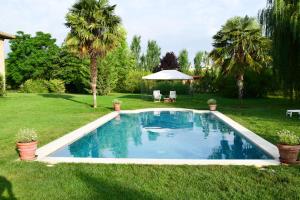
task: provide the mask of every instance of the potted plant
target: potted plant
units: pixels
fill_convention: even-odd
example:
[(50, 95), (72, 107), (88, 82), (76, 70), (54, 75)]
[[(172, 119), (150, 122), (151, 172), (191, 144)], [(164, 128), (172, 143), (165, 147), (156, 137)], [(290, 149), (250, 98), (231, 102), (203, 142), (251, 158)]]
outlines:
[(121, 104), (122, 102), (120, 100), (116, 99), (114, 101), (113, 99), (113, 104), (115, 112), (116, 111), (120, 111), (121, 109)]
[(214, 99), (209, 99), (207, 102), (208, 106), (209, 104), (210, 111), (216, 111), (217, 105), (217, 101)]
[(35, 130), (25, 128), (27, 129), (20, 129), (17, 135), (17, 147), (19, 154), (21, 160), (34, 160), (35, 158), (35, 154), (37, 147), (37, 135)]
[(297, 161), (300, 148), (300, 138), (292, 132), (291, 132), (287, 130), (283, 130), (278, 132), (277, 133), (277, 134), (279, 138), (279, 144), (277, 145), (279, 150), (280, 156), (280, 160), (282, 163), (293, 164), (291, 163), (296, 163)]

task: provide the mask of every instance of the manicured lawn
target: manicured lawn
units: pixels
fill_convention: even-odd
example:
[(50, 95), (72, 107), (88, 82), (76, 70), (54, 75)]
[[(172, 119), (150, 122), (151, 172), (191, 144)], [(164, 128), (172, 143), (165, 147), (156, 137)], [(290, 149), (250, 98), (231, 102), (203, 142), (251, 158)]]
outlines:
[[(89, 104), (92, 100), (91, 96), (81, 95), (46, 95), (9, 93), (7, 97), (0, 99), (0, 186), (0, 199), (8, 199), (8, 193), (6, 189), (2, 194), (3, 189), (12, 187), (13, 195), (18, 199), (165, 199), (300, 199), (300, 166), (279, 166), (260, 169), (253, 167), (215, 166), (151, 166), (117, 165), (60, 164), (50, 167), (43, 163), (31, 162), (16, 162), (17, 155), (14, 146), (16, 132), (23, 127), (35, 128), (39, 134), (39, 141), (41, 146), (111, 111), (112, 99), (119, 98), (123, 103), (123, 109), (133, 109), (149, 107), (177, 107), (201, 109), (207, 109), (206, 101), (212, 95), (180, 96), (175, 104), (154, 103), (143, 99), (138, 95), (126, 94), (112, 94), (108, 96), (98, 98), (99, 108), (95, 110), (91, 108)], [(285, 117), (285, 110), (289, 108), (300, 108), (300, 103), (294, 105), (282, 98), (255, 99), (245, 100), (241, 107), (237, 100), (215, 97), (218, 101), (220, 111), (273, 143), (277, 141), (275, 132), (283, 128), (295, 131), (300, 136), (300, 121), (297, 117), (290, 119)]]

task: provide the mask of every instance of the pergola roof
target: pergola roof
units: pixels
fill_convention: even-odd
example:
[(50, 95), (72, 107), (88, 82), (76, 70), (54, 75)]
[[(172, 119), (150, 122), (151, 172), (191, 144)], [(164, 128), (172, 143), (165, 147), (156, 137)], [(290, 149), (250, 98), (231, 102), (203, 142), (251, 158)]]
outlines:
[(14, 39), (17, 38), (13, 35), (3, 32), (0, 31), (0, 39)]
[(164, 70), (159, 72), (146, 76), (143, 77), (144, 80), (193, 80), (193, 77), (185, 74), (176, 70)]

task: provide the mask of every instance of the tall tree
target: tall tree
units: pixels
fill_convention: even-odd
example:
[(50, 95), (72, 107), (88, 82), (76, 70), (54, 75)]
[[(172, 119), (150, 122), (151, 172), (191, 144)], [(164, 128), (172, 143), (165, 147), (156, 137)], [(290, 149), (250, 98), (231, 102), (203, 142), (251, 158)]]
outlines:
[(200, 51), (198, 52), (197, 52), (195, 57), (194, 60), (194, 65), (195, 69), (194, 74), (196, 75), (200, 75), (202, 70), (202, 68), (207, 67), (208, 67), (209, 63), (209, 56), (208, 52), (204, 51)]
[(180, 51), (178, 58), (179, 66), (181, 71), (186, 72), (188, 72), (190, 68), (191, 65), (189, 61), (188, 52), (185, 48), (184, 50)]
[(195, 57), (194, 60), (194, 67), (195, 69), (194, 74), (196, 75), (200, 75), (201, 73), (202, 65), (204, 54), (204, 52), (202, 51), (198, 51), (200, 52), (197, 52)]
[(141, 51), (141, 36), (139, 36), (135, 35), (133, 38), (132, 43), (131, 41), (130, 49), (135, 59), (136, 63), (136, 67), (138, 68), (140, 63)]
[(90, 60), (90, 71), (91, 87), (93, 95), (93, 107), (96, 108), (97, 106), (97, 102), (96, 98), (97, 94), (97, 78), (98, 74), (97, 61), (99, 58), (104, 59), (108, 52), (109, 52), (117, 47), (120, 33), (119, 29), (120, 29), (121, 20), (119, 16), (115, 15), (115, 9), (116, 5), (110, 6), (108, 0), (78, 0), (72, 7), (66, 17), (67, 22), (66, 26), (71, 29), (66, 39), (66, 44), (74, 51), (85, 57), (88, 57)]
[(243, 96), (244, 80), (244, 75), (246, 70), (249, 69), (258, 70), (265, 66), (270, 62), (269, 50), (270, 48), (270, 42), (267, 38), (263, 37), (261, 32), (261, 28), (258, 22), (254, 19), (247, 16), (243, 18), (239, 17), (230, 18), (217, 34), (213, 37), (214, 41), (213, 45), (214, 48), (210, 55), (213, 59), (216, 66), (220, 66), (222, 71), (224, 75), (228, 73), (232, 74), (237, 78), (238, 94), (240, 100)]
[(10, 41), (11, 52), (8, 54), (8, 58), (6, 59), (7, 65), (7, 83), (14, 88), (17, 88), (27, 80), (30, 79), (49, 79), (53, 78), (53, 73), (58, 67), (57, 61), (59, 58), (59, 47), (55, 44), (56, 40), (49, 34), (41, 32), (37, 32), (35, 36), (32, 36), (23, 32), (19, 31), (16, 35), (16, 39)]
[(156, 42), (157, 41), (150, 40), (149, 42), (148, 40), (147, 52), (145, 57), (146, 65), (146, 70), (149, 71), (154, 71), (155, 68), (159, 66), (160, 62), (161, 49)]
[(167, 52), (165, 56), (162, 58), (159, 66), (155, 71), (157, 72), (163, 70), (179, 70), (179, 66), (176, 55), (175, 56), (174, 52)]
[(264, 28), (266, 35), (272, 39), (272, 49), (273, 65), (281, 79), (283, 83), (284, 89), (291, 99), (295, 98), (300, 99), (300, 0), (268, 0), (268, 4), (266, 8), (260, 12), (260, 16), (261, 22), (265, 28)]

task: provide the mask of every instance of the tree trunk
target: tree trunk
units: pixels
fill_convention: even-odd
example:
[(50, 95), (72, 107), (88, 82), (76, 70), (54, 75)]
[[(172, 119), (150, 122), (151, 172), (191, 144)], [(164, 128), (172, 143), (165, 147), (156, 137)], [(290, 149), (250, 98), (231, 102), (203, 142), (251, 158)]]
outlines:
[(239, 76), (238, 74), (237, 80), (238, 94), (239, 101), (240, 100), (244, 99), (243, 98), (244, 81), (244, 74), (240, 74)]
[(97, 85), (97, 58), (98, 57), (94, 56), (92, 57), (91, 58), (90, 72), (91, 76), (90, 74), (91, 82), (91, 86), (93, 97), (93, 108), (97, 108), (97, 87), (96, 89)]

